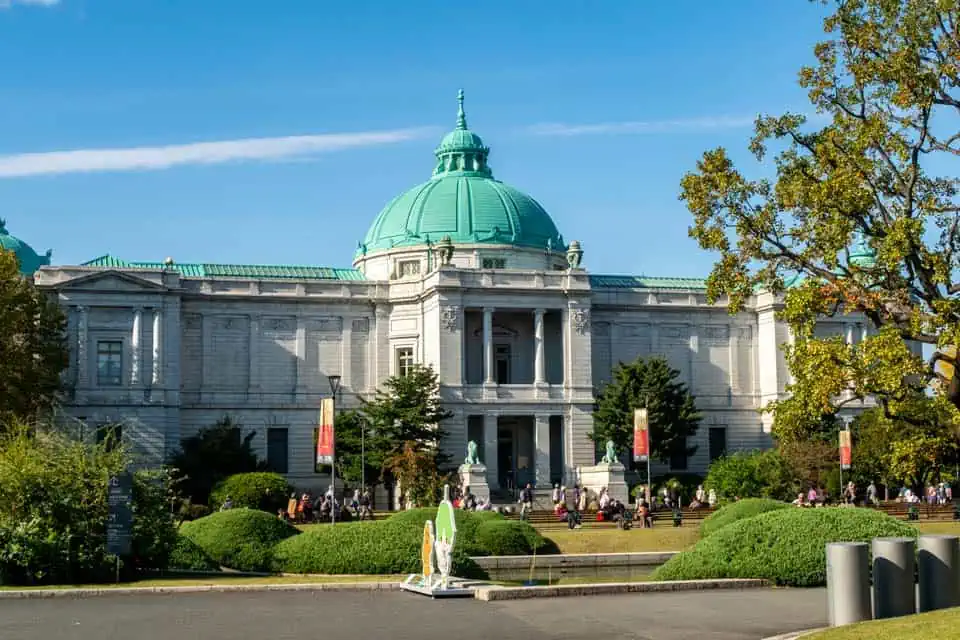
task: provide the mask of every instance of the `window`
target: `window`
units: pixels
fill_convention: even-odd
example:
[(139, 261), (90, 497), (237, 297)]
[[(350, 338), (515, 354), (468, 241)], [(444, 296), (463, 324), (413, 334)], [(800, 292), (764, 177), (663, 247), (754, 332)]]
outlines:
[(727, 446), (726, 435), (726, 427), (711, 427), (709, 430), (709, 457), (711, 462), (725, 455)]
[(510, 370), (511, 350), (509, 344), (499, 344), (495, 346), (495, 366), (496, 380), (497, 384), (511, 384)]
[(502, 258), (483, 258), (481, 263), (483, 269), (506, 269), (506, 259)]
[(416, 276), (420, 274), (420, 262), (417, 260), (407, 260), (403, 261), (400, 261), (398, 265), (398, 273), (401, 278), (406, 277)]
[(288, 472), (288, 428), (284, 427), (269, 428), (267, 434), (267, 465), (271, 471), (278, 473), (284, 474)]
[(675, 447), (671, 452), (670, 457), (670, 469), (673, 471), (683, 471), (687, 470), (688, 466), (687, 445), (686, 438), (681, 438), (677, 443)]
[(414, 355), (412, 347), (401, 347), (396, 350), (396, 374), (402, 377), (408, 376), (412, 370), (414, 365)]
[(120, 386), (122, 383), (122, 354), (123, 344), (121, 340), (97, 341), (97, 375), (98, 385), (103, 386)]

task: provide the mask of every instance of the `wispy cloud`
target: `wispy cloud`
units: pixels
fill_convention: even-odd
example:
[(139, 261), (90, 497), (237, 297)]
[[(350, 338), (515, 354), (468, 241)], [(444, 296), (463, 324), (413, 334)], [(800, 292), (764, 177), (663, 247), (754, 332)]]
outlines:
[(60, 0), (0, 0), (0, 9), (8, 9), (15, 5), (28, 5), (48, 7), (56, 5), (60, 3)]
[(637, 135), (644, 134), (697, 132), (701, 131), (744, 128), (752, 125), (757, 116), (712, 116), (696, 118), (650, 121), (625, 121), (588, 124), (546, 123), (535, 124), (527, 128), (527, 132), (537, 135), (554, 136), (603, 135), (606, 134), (628, 134)]
[(432, 127), (393, 130), (264, 138), (256, 138), (148, 147), (89, 149), (20, 154), (0, 156), (0, 178), (93, 172), (160, 170), (183, 165), (209, 165), (248, 161), (267, 161), (308, 157), (312, 155), (363, 147), (387, 145), (419, 138), (433, 131)]

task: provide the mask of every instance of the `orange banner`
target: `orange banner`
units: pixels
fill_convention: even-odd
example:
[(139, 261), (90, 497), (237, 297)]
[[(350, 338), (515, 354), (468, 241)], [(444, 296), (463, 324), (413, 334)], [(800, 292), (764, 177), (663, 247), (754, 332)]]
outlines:
[(633, 457), (635, 461), (646, 461), (650, 455), (649, 444), (649, 428), (648, 411), (645, 409), (636, 409), (634, 413), (634, 432)]
[(333, 398), (324, 398), (321, 402), (321, 407), (319, 425), (317, 433), (316, 452), (316, 465), (329, 464), (333, 464), (334, 452), (334, 441), (335, 437), (334, 428), (334, 403)]
[(839, 433), (839, 446), (841, 469), (846, 470), (851, 467), (852, 455), (852, 449), (851, 434), (849, 430), (841, 430)]

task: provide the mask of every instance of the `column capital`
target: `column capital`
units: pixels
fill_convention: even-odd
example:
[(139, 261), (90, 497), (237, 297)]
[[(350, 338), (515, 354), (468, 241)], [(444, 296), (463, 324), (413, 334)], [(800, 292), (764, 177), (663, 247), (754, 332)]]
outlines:
[(546, 421), (548, 422), (553, 414), (549, 413), (538, 412), (534, 414), (535, 420), (539, 422)]
[(495, 312), (495, 307), (491, 306), (483, 306), (482, 309), (483, 313), (487, 314), (491, 314)]
[(534, 315), (538, 316), (542, 316), (546, 314), (546, 309), (540, 308), (534, 308), (533, 311)]

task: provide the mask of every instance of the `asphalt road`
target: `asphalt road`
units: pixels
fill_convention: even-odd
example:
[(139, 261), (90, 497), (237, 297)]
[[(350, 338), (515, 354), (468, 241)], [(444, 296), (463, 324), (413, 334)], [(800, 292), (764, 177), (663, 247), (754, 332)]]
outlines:
[(406, 593), (312, 592), (211, 593), (167, 595), (124, 595), (77, 599), (0, 600), (0, 638), (7, 640), (294, 640), (376, 638), (423, 640), (516, 640), (604, 638), (727, 640), (753, 639), (826, 624), (826, 598), (824, 590), (792, 590), (782, 589), (557, 598), (488, 603), (471, 600), (436, 601)]

